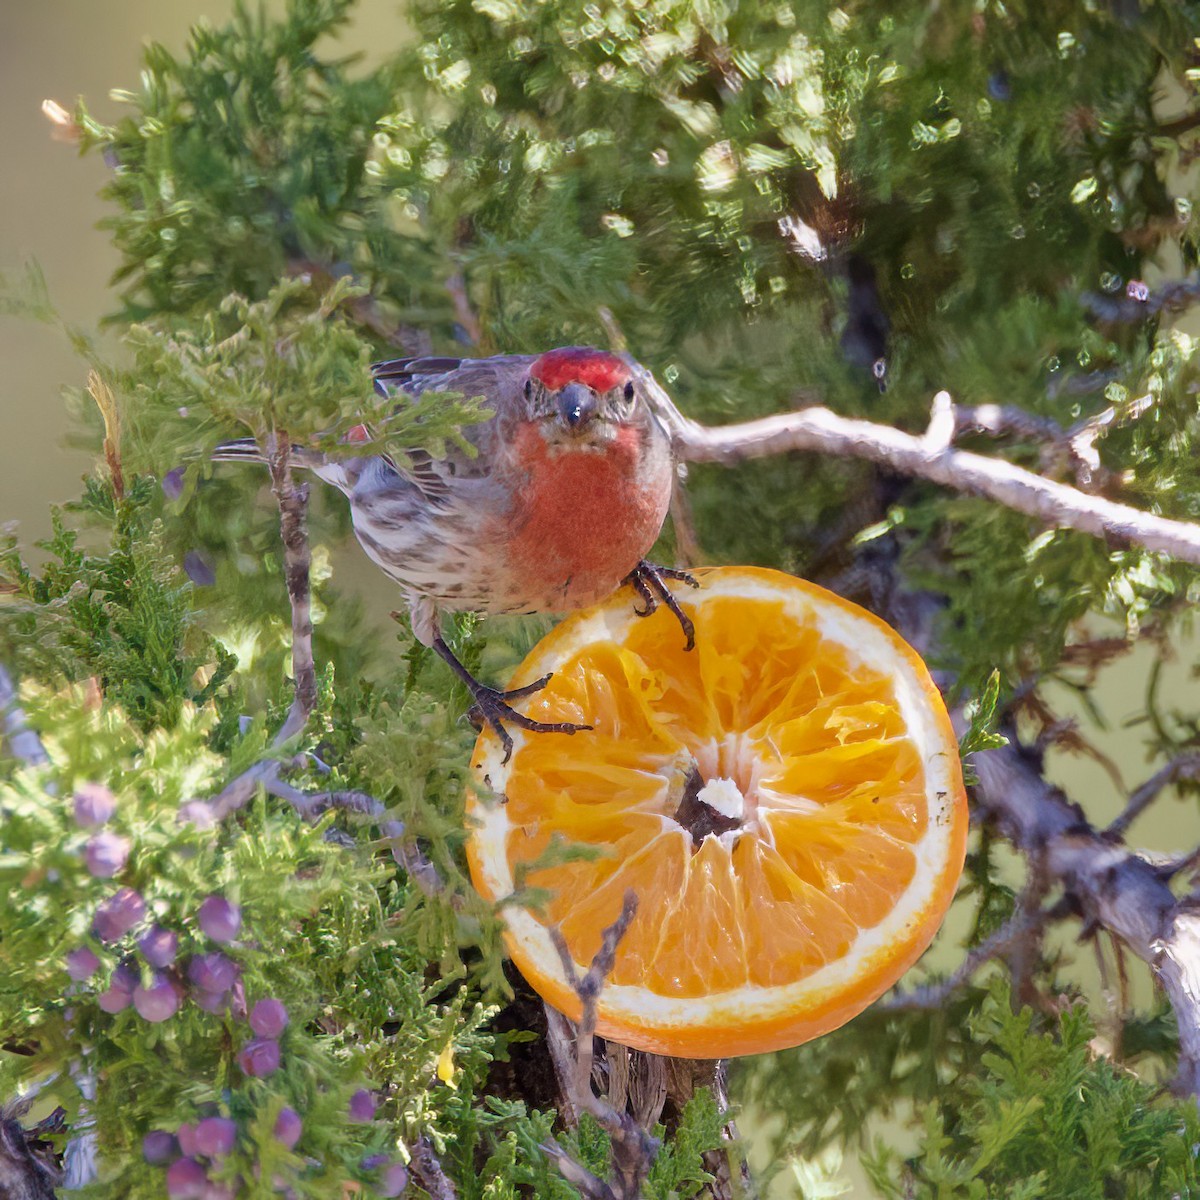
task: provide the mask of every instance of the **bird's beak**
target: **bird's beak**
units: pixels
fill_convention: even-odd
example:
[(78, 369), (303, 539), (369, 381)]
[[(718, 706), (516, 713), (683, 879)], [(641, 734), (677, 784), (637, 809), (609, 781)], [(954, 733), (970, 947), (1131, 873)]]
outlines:
[(587, 426), (596, 412), (597, 404), (594, 392), (583, 383), (572, 382), (565, 385), (557, 395), (557, 409), (560, 419), (568, 428), (572, 434), (580, 434)]

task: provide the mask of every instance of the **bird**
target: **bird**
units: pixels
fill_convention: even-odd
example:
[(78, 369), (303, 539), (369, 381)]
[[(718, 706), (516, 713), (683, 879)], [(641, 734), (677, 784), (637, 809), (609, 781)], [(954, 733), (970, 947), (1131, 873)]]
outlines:
[[(441, 459), (416, 449), (398, 459), (365, 447), (363, 456), (328, 456), (315, 448), (293, 445), (289, 460), (340, 490), (349, 500), (354, 534), (367, 555), (403, 590), (416, 640), (434, 650), (468, 689), (474, 701), (472, 719), (495, 730), (509, 759), (514, 744), (505, 724), (540, 733), (575, 733), (591, 726), (535, 721), (516, 710), (510, 702), (543, 689), (551, 676), (510, 692), (491, 688), (473, 677), (442, 637), (440, 617), (446, 610), (498, 615), (561, 612), (587, 607), (627, 584), (633, 591), (635, 612), (648, 617), (662, 602), (677, 617), (689, 650), (694, 646), (694, 626), (672, 593), (668, 580), (699, 586), (689, 572), (654, 565), (644, 558), (659, 535), (669, 507), (675, 470), (669, 437), (648, 401), (642, 382), (644, 371), (609, 350), (570, 345), (535, 355), (499, 355), (485, 358), (409, 357), (372, 364), (375, 388), (384, 398), (415, 398), (427, 392), (452, 392), (480, 400), (492, 416), (462, 430), (474, 453), (452, 446)], [(216, 461), (264, 460), (263, 450), (252, 438), (219, 445), (213, 456)], [(375, 443), (373, 432), (364, 424), (351, 427), (343, 442)]]

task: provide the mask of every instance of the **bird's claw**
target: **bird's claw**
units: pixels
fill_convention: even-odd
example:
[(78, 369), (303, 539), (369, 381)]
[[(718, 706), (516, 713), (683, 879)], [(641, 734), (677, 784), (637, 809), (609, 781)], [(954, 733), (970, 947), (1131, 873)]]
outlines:
[(549, 674), (534, 682), (505, 692), (478, 684), (473, 691), (475, 703), (466, 715), (478, 731), (486, 724), (494, 731), (504, 747), (503, 765), (510, 760), (514, 746), (513, 740), (505, 728), (506, 723), (531, 732), (572, 734), (593, 729), (592, 725), (584, 725), (567, 722), (539, 722), (515, 710), (508, 701), (528, 696), (544, 688), (551, 678)]
[(695, 645), (695, 624), (682, 610), (665, 581), (669, 579), (685, 583), (694, 588), (700, 587), (699, 581), (690, 573), (681, 569), (658, 566), (642, 560), (623, 581), (633, 587), (642, 603), (641, 607), (634, 603), (635, 616), (646, 617), (656, 611), (660, 602), (666, 605), (678, 621), (685, 635), (686, 640), (685, 651), (691, 651)]

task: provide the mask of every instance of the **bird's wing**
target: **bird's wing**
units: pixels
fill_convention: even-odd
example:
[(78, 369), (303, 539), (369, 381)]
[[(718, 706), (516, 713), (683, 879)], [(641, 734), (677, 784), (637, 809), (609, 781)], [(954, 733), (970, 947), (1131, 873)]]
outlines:
[(423, 450), (406, 451), (407, 463), (400, 473), (408, 477), (433, 503), (446, 502), (462, 481), (486, 476), (494, 460), (493, 449), (500, 425), (520, 407), (522, 389), (534, 356), (504, 355), (478, 359), (439, 357), (406, 358), (374, 363), (372, 369), (378, 394), (401, 401), (428, 392), (456, 392), (468, 400), (480, 396), (493, 415), (486, 420), (463, 428), (463, 436), (478, 452), (473, 456), (459, 447), (449, 446), (445, 457), (437, 460)]

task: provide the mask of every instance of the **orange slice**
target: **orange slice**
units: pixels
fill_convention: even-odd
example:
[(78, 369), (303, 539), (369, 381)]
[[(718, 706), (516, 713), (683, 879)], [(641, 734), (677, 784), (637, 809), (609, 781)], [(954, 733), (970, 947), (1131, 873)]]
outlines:
[[(577, 1020), (580, 1008), (546, 928), (557, 923), (582, 973), (631, 888), (640, 902), (600, 998), (598, 1028), (602, 1035), (643, 1050), (696, 1058), (758, 1053), (798, 1044), (845, 1023), (892, 985), (926, 948), (950, 904), (963, 864), (968, 818), (957, 745), (942, 699), (918, 655), (883, 621), (823, 589), (775, 571), (752, 568), (698, 569), (699, 589), (675, 588), (696, 629), (696, 649), (686, 653), (679, 622), (663, 607), (646, 619), (636, 615), (630, 589), (568, 618), (534, 648), (511, 680), (517, 688), (553, 671), (549, 685), (526, 702), (524, 711), (540, 721), (590, 723), (595, 730), (569, 736), (512, 730), (515, 746), (510, 762), (490, 730), (479, 736), (472, 762), (479, 788), (469, 801), (469, 863), (479, 893), (504, 907), (509, 953), (544, 999)], [(518, 887), (546, 890), (540, 909), (522, 906)], [(587, 856), (562, 854), (571, 845), (588, 848)]]

